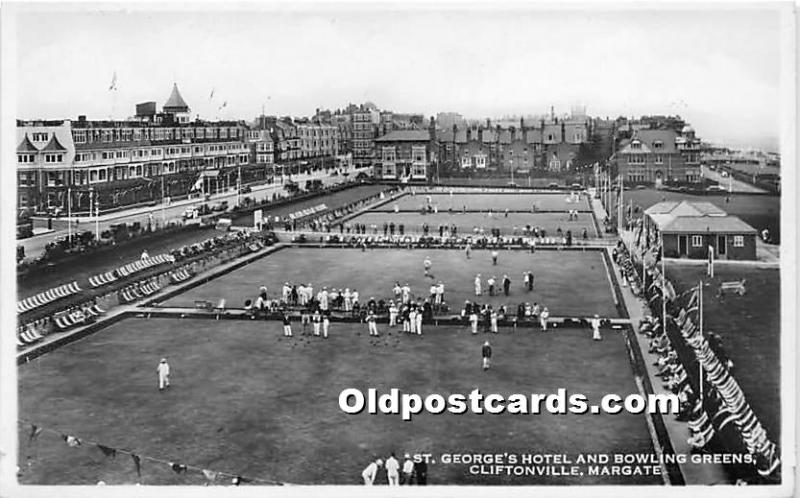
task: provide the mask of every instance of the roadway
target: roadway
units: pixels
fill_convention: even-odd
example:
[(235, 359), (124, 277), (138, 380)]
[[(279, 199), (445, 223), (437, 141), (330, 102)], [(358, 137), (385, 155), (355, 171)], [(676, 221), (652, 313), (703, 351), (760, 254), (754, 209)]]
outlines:
[[(61, 217), (53, 222), (63, 225), (55, 230), (17, 241), (25, 250), (25, 258), (35, 258), (42, 254), (46, 245), (59, 237), (66, 237), (69, 233), (69, 223), (71, 223), (73, 231), (90, 231), (95, 232), (98, 228), (101, 233), (112, 225), (120, 223), (133, 223), (138, 222), (145, 226), (149, 221), (153, 226), (163, 226), (171, 221), (182, 220), (182, 216), (187, 208), (204, 204), (212, 205), (226, 200), (231, 207), (237, 203), (236, 187), (232, 187), (229, 191), (212, 194), (208, 200), (202, 197), (174, 202), (130, 209), (102, 215), (98, 218), (92, 217)], [(321, 179), (324, 186), (330, 186), (354, 179), (356, 175), (365, 169), (357, 170), (348, 170), (349, 176), (336, 175), (332, 176), (323, 171), (292, 175), (291, 180), (295, 182), (302, 188), (307, 180)], [(248, 197), (257, 201), (271, 199), (273, 194), (285, 194), (282, 181), (269, 184), (251, 185), (251, 192), (241, 194), (241, 199)]]
[(724, 178), (719, 171), (711, 170), (708, 168), (703, 168), (703, 174), (705, 178), (715, 181), (722, 187), (734, 193), (766, 193), (764, 190), (748, 183), (736, 179), (729, 176)]

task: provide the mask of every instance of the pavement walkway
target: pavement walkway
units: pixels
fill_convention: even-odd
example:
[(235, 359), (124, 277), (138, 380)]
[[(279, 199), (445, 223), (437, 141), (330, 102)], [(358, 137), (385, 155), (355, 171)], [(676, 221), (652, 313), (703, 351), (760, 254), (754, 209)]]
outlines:
[[(614, 263), (612, 269), (620, 285), (622, 297), (628, 312), (653, 390), (655, 394), (672, 394), (670, 390), (665, 389), (663, 380), (656, 376), (657, 368), (653, 363), (657, 360), (657, 356), (648, 352), (649, 348), (649, 339), (639, 333), (639, 324), (642, 318), (651, 315), (646, 303), (641, 299), (634, 295), (630, 287), (622, 285), (623, 280), (620, 268)], [(686, 485), (703, 485), (722, 484), (730, 482), (727, 473), (722, 465), (692, 463), (687, 458), (687, 462), (679, 465)], [(666, 414), (662, 416), (673, 449), (676, 455), (691, 455), (692, 449), (688, 442), (689, 432), (686, 422), (677, 421), (673, 415)], [(602, 219), (607, 215), (599, 200), (592, 199), (592, 204), (598, 217)]]

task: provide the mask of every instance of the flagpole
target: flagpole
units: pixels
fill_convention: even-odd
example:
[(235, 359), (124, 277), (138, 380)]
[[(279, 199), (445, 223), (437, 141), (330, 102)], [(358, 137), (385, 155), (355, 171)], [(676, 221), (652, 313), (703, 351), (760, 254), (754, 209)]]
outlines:
[[(703, 284), (702, 279), (699, 284), (699, 323), (700, 333), (701, 339), (703, 336)], [(704, 390), (703, 371), (702, 362), (698, 361), (699, 375), (699, 380), (700, 398), (701, 406), (703, 403), (703, 394)]]
[(661, 282), (662, 286), (662, 331), (666, 334), (667, 321), (666, 320), (666, 281), (665, 258), (664, 251), (663, 232), (660, 232), (661, 255), (662, 269), (662, 278)]
[(67, 192), (68, 200), (67, 198), (68, 216), (68, 240), (71, 247), (72, 240), (72, 222), (71, 217), (72, 219), (71, 202), (71, 187), (67, 188)]

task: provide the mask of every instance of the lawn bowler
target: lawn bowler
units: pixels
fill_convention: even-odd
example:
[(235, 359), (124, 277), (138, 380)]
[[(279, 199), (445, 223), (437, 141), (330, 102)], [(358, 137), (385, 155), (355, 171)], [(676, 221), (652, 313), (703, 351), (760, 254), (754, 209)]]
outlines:
[(167, 358), (162, 358), (159, 363), (157, 367), (158, 379), (159, 387), (159, 391), (162, 391), (170, 386), (169, 379), (170, 371), (170, 367), (166, 359)]
[(382, 459), (377, 459), (369, 464), (362, 472), (363, 484), (369, 486), (373, 485), (375, 479), (377, 474), (378, 469), (383, 463)]
[(319, 310), (317, 309), (314, 313), (312, 317), (313, 329), (314, 336), (320, 336), (321, 316)]
[(430, 271), (432, 266), (432, 262), (430, 258), (426, 257), (423, 264), (424, 264), (424, 274), (426, 277), (430, 276)]
[(495, 249), (491, 251), (492, 263), (493, 265), (497, 265), (497, 261), (499, 254), (497, 250)]
[(593, 340), (598, 341), (603, 340), (600, 331), (600, 319), (598, 314), (595, 314), (593, 318), (590, 321), (591, 325), (593, 329)]
[(492, 353), (492, 349), (490, 345), (489, 341), (485, 341), (482, 347), (482, 362), (483, 370), (485, 371), (489, 369), (491, 360)]
[(394, 452), (392, 452), (389, 458), (387, 458), (385, 465), (387, 472), (387, 477), (389, 486), (399, 486), (399, 473), (400, 465), (398, 461), (395, 456)]
[(370, 310), (366, 318), (368, 325), (369, 335), (375, 337), (379, 336), (377, 329), (376, 317), (374, 311)]
[(283, 326), (284, 336), (287, 337), (292, 337), (292, 334), (290, 318), (288, 311), (284, 311), (283, 316)]
[(471, 326), (471, 330), (472, 334), (477, 334), (478, 332), (478, 315), (476, 312), (474, 308), (473, 309), (473, 310), (469, 317), (470, 324)]
[(479, 297), (482, 293), (481, 284), (481, 274), (477, 274), (474, 281), (474, 285), (475, 295)]
[(548, 320), (549, 316), (549, 311), (547, 307), (544, 307), (540, 313), (539, 317), (540, 319), (540, 324), (543, 332), (547, 331)]
[(398, 312), (398, 308), (394, 301), (390, 299), (389, 308), (389, 326), (392, 327), (396, 326)]
[(412, 483), (414, 468), (414, 463), (411, 457), (407, 452), (404, 456), (404, 460), (402, 468), (401, 484), (409, 485)]
[(331, 312), (327, 311), (323, 314), (322, 319), (323, 337), (327, 339), (328, 337), (329, 327), (330, 323), (329, 318), (330, 313)]

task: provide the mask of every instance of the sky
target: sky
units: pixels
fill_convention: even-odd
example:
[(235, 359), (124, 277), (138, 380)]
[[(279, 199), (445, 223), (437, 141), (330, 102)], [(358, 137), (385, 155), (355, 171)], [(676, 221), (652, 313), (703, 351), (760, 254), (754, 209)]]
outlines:
[[(553, 106), (558, 114), (568, 112), (573, 105), (585, 105), (590, 116), (677, 114), (692, 123), (701, 138), (736, 145), (776, 149), (780, 132), (780, 15), (775, 9), (654, 10), (588, 9), (547, 10), (520, 5), (492, 10), (453, 6), (427, 8), (311, 5), (243, 11), (205, 6), (206, 11), (168, 9), (123, 11), (116, 6), (77, 11), (45, 4), (32, 12), (16, 11), (17, 111), (18, 118), (74, 119), (81, 113), (90, 119), (123, 118), (132, 115), (136, 103), (152, 100), (163, 106), (175, 81), (194, 114), (206, 119), (252, 119), (264, 109), (269, 114), (301, 116), (313, 114), (316, 108), (338, 108), (366, 101), (396, 112), (418, 112), (429, 116), (440, 111), (454, 111), (471, 118), (497, 117), (508, 114), (543, 114)], [(117, 91), (108, 91), (115, 72)]]

